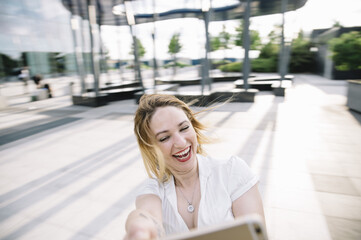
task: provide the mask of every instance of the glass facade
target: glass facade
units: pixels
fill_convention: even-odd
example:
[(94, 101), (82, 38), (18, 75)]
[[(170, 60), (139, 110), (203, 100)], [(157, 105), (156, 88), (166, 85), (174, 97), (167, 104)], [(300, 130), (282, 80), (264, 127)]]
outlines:
[(0, 77), (7, 79), (18, 75), (22, 66), (29, 66), (31, 76), (38, 74), (45, 76), (55, 76), (73, 74), (77, 72), (77, 66), (75, 61), (73, 35), (71, 25), (71, 13), (62, 5), (61, 0), (0, 0)]

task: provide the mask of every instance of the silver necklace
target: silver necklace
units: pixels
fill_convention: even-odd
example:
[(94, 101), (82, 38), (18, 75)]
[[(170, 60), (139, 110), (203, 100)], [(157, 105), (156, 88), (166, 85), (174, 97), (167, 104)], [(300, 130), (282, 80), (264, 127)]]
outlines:
[(188, 200), (185, 196), (180, 187), (177, 188), (180, 190), (180, 191), (185, 200), (187, 201), (188, 205), (187, 210), (189, 213), (193, 213), (195, 208), (194, 207), (192, 203), (194, 197), (195, 189), (195, 188), (197, 181), (195, 183), (193, 192), (191, 201), (188, 201)]

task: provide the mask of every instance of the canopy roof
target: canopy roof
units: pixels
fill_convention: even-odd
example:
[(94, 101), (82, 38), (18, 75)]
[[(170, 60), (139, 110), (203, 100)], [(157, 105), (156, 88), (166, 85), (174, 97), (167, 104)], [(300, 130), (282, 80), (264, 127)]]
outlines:
[[(96, 6), (97, 18), (97, 23), (101, 25), (127, 25), (126, 15), (117, 15), (113, 14), (113, 7), (117, 5), (122, 5), (124, 1), (120, 0), (62, 0), (63, 5), (74, 15), (77, 15), (87, 20), (87, 3), (89, 2)], [(211, 8), (212, 13), (209, 21), (221, 21), (235, 19), (240, 19), (244, 16), (245, 0), (242, 1), (230, 1), (229, 4), (223, 4), (223, 6), (215, 6)], [(174, 4), (173, 9), (164, 11), (156, 12), (156, 21), (179, 18), (196, 18), (203, 19), (204, 15), (200, 6), (197, 8), (176, 8), (177, 4)], [(251, 16), (259, 16), (280, 13), (281, 11), (281, 4), (282, 0), (251, 0)], [(134, 6), (133, 8), (135, 23), (138, 24), (145, 23), (154, 21), (154, 15), (152, 12), (148, 13), (140, 13)], [(307, 0), (288, 0), (287, 11), (292, 11), (304, 6)], [(145, 4), (149, 4), (149, 0), (139, 0), (130, 2), (133, 6)], [(156, 6), (162, 3), (160, 1), (154, 0)], [(228, 1), (222, 1), (226, 3)], [(173, 0), (168, 2), (173, 2)]]

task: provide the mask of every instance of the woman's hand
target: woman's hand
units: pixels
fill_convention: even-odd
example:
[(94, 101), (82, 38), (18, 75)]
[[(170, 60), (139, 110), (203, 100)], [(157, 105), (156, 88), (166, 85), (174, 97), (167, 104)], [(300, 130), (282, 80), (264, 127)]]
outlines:
[(125, 227), (126, 229), (126, 234), (124, 240), (142, 240), (159, 239), (165, 235), (165, 232), (162, 225), (162, 216), (161, 201), (159, 197), (155, 195), (151, 194), (145, 194), (137, 197), (136, 202), (136, 210), (132, 211), (129, 215), (127, 219)]
[(133, 210), (128, 217), (126, 225), (126, 234), (123, 240), (152, 240), (159, 239), (164, 236), (164, 232), (163, 228), (153, 216), (147, 212), (143, 210)]

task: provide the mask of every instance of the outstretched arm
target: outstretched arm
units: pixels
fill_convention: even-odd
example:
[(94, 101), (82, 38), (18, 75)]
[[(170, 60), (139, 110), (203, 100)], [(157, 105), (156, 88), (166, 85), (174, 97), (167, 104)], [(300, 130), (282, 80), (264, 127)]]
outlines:
[(265, 219), (263, 205), (261, 197), (258, 188), (258, 184), (256, 184), (249, 190), (241, 196), (234, 201), (233, 200), (232, 206), (232, 210), (235, 218), (242, 216), (244, 216), (250, 214), (257, 214), (261, 216), (262, 217), (264, 226), (265, 226)]
[(124, 240), (137, 240), (154, 239), (161, 238), (164, 234), (164, 230), (162, 224), (162, 214), (161, 201), (159, 197), (155, 195), (151, 194), (148, 194), (140, 196), (136, 199), (136, 209), (130, 213), (127, 219), (126, 226), (126, 235)]

